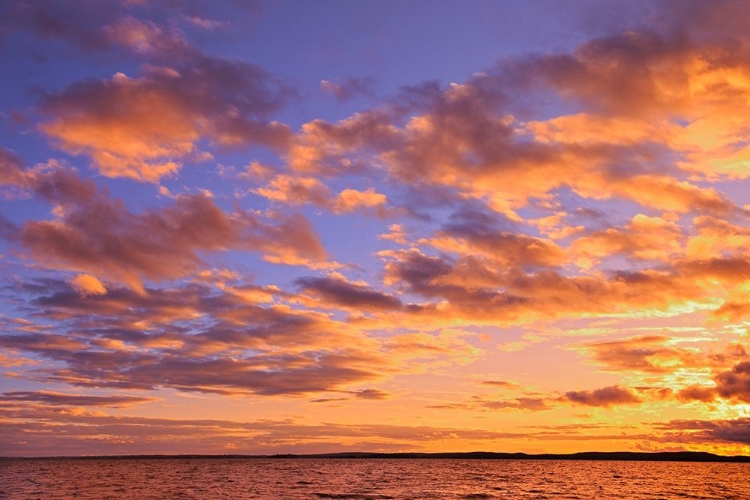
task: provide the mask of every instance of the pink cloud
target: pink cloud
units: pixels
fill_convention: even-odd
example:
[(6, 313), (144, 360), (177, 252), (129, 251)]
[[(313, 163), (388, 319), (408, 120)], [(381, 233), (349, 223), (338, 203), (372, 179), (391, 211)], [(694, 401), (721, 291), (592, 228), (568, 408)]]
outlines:
[(199, 253), (239, 249), (261, 252), (274, 261), (300, 264), (325, 261), (325, 251), (308, 221), (302, 215), (261, 217), (245, 212), (225, 213), (209, 197), (202, 195), (179, 196), (171, 205), (138, 213), (130, 212), (121, 201), (111, 199), (90, 181), (81, 180), (72, 170), (56, 167), (49, 168), (42, 166), (18, 173), (15, 182), (34, 191), (38, 196), (60, 208), (58, 217), (50, 220), (29, 220), (19, 229), (17, 239), (33, 258), (49, 267), (93, 274), (143, 290), (143, 279), (160, 280), (173, 279), (198, 272), (204, 265)]

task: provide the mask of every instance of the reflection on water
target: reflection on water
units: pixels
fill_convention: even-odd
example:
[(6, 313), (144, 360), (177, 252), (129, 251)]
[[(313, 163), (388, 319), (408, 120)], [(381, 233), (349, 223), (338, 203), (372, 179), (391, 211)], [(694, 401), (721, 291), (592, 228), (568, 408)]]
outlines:
[(649, 499), (691, 498), (698, 499), (750, 499), (750, 463), (714, 463), (512, 460), (306, 459), (100, 459), (83, 460), (55, 459), (51, 460), (18, 460), (0, 461), (0, 498), (68, 498), (93, 499), (116, 498), (146, 499), (267, 498), (292, 499), (323, 498), (356, 499), (486, 498)]

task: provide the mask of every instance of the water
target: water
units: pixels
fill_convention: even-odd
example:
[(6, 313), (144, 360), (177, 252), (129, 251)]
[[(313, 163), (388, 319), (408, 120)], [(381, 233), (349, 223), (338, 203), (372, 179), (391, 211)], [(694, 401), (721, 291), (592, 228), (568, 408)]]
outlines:
[(253, 498), (284, 499), (338, 498), (343, 499), (463, 499), (478, 498), (535, 499), (553, 498), (576, 499), (750, 499), (750, 463), (704, 463), (526, 460), (293, 459), (184, 459), (105, 459), (73, 460), (67, 459), (0, 461), (0, 499), (45, 499), (66, 498), (89, 499), (249, 499)]

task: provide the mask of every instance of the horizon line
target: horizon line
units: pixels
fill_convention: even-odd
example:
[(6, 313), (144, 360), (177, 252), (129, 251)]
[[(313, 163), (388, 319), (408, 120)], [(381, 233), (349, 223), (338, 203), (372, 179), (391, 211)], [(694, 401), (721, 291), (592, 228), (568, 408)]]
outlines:
[(750, 463), (750, 455), (724, 455), (701, 451), (613, 451), (609, 452), (597, 451), (588, 451), (565, 453), (490, 452), (486, 451), (456, 452), (383, 452), (348, 451), (344, 452), (312, 453), (299, 454), (291, 453), (259, 454), (129, 454), (113, 455), (78, 455), (34, 456), (0, 456), (0, 460), (15, 460), (96, 459), (262, 459), (281, 459), (288, 458), (311, 459), (334, 459), (338, 458), (349, 459), (462, 459), (549, 460), (646, 461), (717, 462), (727, 462)]

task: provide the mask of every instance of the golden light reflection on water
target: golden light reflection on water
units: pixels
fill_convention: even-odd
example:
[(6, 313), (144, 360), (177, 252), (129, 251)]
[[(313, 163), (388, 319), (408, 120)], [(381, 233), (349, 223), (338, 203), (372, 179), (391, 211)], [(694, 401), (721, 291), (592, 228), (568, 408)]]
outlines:
[(502, 498), (637, 499), (668, 498), (737, 499), (750, 498), (750, 463), (635, 462), (613, 461), (389, 459), (182, 459), (144, 459), (32, 460), (0, 462), (4, 480), (0, 487), (0, 497), (17, 498), (135, 498), (144, 499), (167, 498), (275, 498), (296, 499), (309, 498), (404, 499)]

